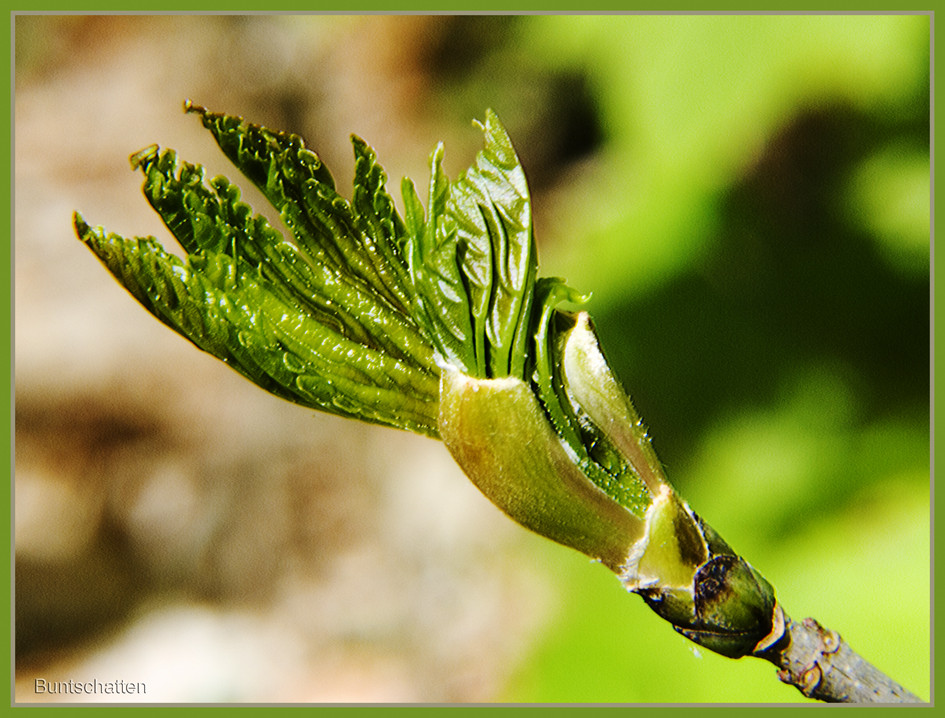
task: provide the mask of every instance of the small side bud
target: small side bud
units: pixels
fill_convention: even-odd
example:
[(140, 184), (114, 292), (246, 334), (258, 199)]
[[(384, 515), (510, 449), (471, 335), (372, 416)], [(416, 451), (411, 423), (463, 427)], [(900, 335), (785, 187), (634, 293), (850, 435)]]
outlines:
[(714, 555), (697, 568), (688, 587), (657, 585), (637, 591), (658, 615), (671, 622), (677, 631), (694, 642), (724, 656), (736, 658), (751, 654), (761, 649), (774, 633), (778, 608), (773, 588), (757, 571), (740, 557), (732, 554)]

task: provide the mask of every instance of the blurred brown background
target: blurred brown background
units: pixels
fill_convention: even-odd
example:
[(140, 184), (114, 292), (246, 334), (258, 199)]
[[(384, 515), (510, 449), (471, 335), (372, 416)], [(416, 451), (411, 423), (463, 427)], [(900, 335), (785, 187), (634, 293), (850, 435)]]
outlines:
[(467, 116), (460, 122), (434, 114), (438, 79), (424, 70), (431, 54), (445, 54), (457, 25), (449, 18), (18, 17), (16, 21), (16, 648), (18, 700), (33, 700), (33, 677), (144, 680), (150, 700), (459, 701), (488, 699), (497, 690), (509, 663), (547, 611), (541, 578), (529, 573), (527, 560), (512, 571), (504, 553), (529, 540), (477, 494), (438, 442), (310, 412), (270, 397), (167, 330), (135, 305), (69, 231), (72, 210), (125, 234), (168, 236), (139, 193), (140, 179), (129, 171), (126, 155), (156, 140), (218, 173), (234, 174), (197, 121), (181, 113), (183, 98), (300, 134), (322, 154), (342, 188), (349, 186), (353, 165), (348, 135), (355, 131), (375, 146), (396, 190), (403, 173), (426, 183), (426, 157), (438, 139), (446, 139), (453, 175), (482, 141)]

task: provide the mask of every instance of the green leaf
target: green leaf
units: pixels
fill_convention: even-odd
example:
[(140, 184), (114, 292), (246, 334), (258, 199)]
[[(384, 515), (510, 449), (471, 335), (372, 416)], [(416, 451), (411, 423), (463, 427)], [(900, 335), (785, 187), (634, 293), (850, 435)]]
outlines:
[(436, 342), (445, 363), (476, 377), (525, 376), (530, 355), (531, 311), (537, 270), (529, 195), (525, 175), (509, 139), (494, 113), (488, 110), (483, 128), (485, 139), (484, 149), (478, 154), (475, 165), (451, 184), (442, 171), (442, 144), (431, 155), (431, 177), (428, 215), (420, 228), (417, 196), (411, 184), (404, 187), (408, 231), (414, 234), (411, 269), (415, 281), (425, 327)]
[(241, 265), (254, 268), (267, 280), (269, 288), (302, 314), (308, 314), (353, 341), (415, 365), (432, 374), (437, 373), (432, 348), (408, 314), (395, 308), (350, 275), (317, 262), (295, 245), (288, 242), (260, 216), (239, 200), (239, 189), (222, 177), (213, 178), (208, 187), (204, 182), (204, 170), (198, 165), (178, 163), (174, 152), (153, 146), (133, 155), (133, 164), (145, 173), (144, 194), (187, 253), (225, 252)]
[(204, 184), (202, 167), (177, 163), (173, 152), (160, 153), (154, 146), (132, 156), (133, 163), (145, 173), (145, 194), (189, 254), (186, 261), (166, 252), (153, 238), (129, 240), (91, 228), (77, 214), (76, 231), (124, 286), (154, 315), (205, 351), (213, 354), (265, 389), (291, 401), (341, 415), (436, 435), (438, 384), (432, 349), (410, 318), (371, 293), (358, 282), (308, 258), (239, 200), (238, 190), (221, 177)]
[[(356, 191), (359, 203), (385, 207), (374, 221), (358, 221), (350, 203), (336, 192), (333, 177), (316, 154), (306, 148), (302, 139), (294, 134), (273, 131), (229, 115), (213, 113), (199, 106), (188, 104), (185, 109), (199, 114), (204, 125), (213, 135), (221, 149), (240, 171), (258, 187), (277, 210), (300, 248), (316, 262), (332, 268), (339, 274), (351, 277), (365, 288), (377, 293), (402, 312), (409, 312), (411, 288), (404, 284), (403, 259), (388, 264), (384, 258), (396, 255), (402, 223), (391, 218), (392, 203), (378, 185), (382, 175), (371, 169), (373, 159), (363, 154), (363, 143), (355, 138), (356, 166), (360, 165), (359, 178), (370, 182)], [(383, 228), (379, 237), (366, 233), (373, 227)]]
[[(564, 362), (567, 347), (577, 331), (584, 331), (580, 317), (558, 310), (557, 306), (563, 302), (580, 303), (586, 300), (558, 278), (542, 278), (537, 283), (534, 304), (540, 308), (533, 336), (534, 358), (533, 388), (557, 434), (568, 447), (575, 460), (590, 480), (615, 501), (642, 518), (653, 499), (653, 494), (637, 470), (606, 434), (593, 423), (585, 410), (569, 391), (569, 383), (594, 384), (599, 377), (586, 375), (584, 364), (572, 365), (569, 379)], [(619, 397), (624, 397), (623, 391), (617, 386)]]
[(377, 162), (376, 154), (362, 139), (352, 136), (355, 153), (355, 174), (353, 204), (355, 225), (363, 237), (371, 239), (373, 243), (368, 243), (369, 257), (373, 263), (376, 275), (383, 280), (389, 292), (396, 296), (401, 307), (408, 308), (413, 304), (413, 283), (410, 277), (406, 249), (406, 234), (404, 224), (397, 212), (392, 198), (386, 191), (386, 174)]
[(459, 245), (454, 221), (447, 212), (447, 203), (449, 196), (449, 182), (442, 169), (443, 146), (439, 144), (431, 155), (430, 161), (431, 171), (428, 200), (428, 213), (423, 220), (422, 208), (412, 184), (404, 184), (404, 195), (408, 219), (406, 224), (416, 232), (410, 237), (409, 262), (417, 299), (417, 318), (437, 348), (442, 363), (459, 368), (473, 375), (484, 373), (483, 357), (477, 357), (472, 340), (472, 325), (468, 294), (466, 290), (460, 260), (463, 248)]
[(525, 174), (507, 134), (492, 111), (487, 111), (485, 124), (480, 126), (485, 134), (485, 147), (477, 156), (475, 165), (452, 184), (447, 211), (455, 222), (457, 243), (474, 325), (473, 346), (479, 365), (487, 368), (480, 376), (524, 376), (531, 303), (537, 268), (531, 213), (531, 205)]

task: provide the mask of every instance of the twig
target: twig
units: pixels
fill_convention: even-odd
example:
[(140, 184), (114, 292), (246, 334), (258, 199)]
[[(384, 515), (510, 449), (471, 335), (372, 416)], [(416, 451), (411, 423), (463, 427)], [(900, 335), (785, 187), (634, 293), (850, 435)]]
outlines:
[(772, 645), (753, 654), (779, 667), (778, 677), (784, 682), (795, 686), (807, 697), (826, 702), (845, 703), (924, 703), (922, 699), (904, 688), (856, 653), (839, 634), (822, 626), (811, 617), (797, 623), (784, 615), (779, 606), (777, 610), (783, 618), (784, 629), (780, 638)]

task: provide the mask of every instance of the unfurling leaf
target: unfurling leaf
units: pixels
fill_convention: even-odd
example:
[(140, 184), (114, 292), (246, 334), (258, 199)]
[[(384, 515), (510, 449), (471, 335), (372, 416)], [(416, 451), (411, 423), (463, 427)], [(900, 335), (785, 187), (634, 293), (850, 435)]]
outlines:
[(426, 209), (411, 181), (402, 182), (403, 218), (386, 190), (386, 176), (370, 146), (354, 136), (355, 174), (352, 201), (339, 196), (329, 170), (298, 136), (268, 129), (188, 103), (235, 166), (262, 191), (292, 235), (288, 239), (240, 200), (240, 190), (223, 177), (206, 180), (202, 167), (178, 161), (175, 152), (152, 146), (132, 155), (132, 165), (144, 174), (144, 194), (187, 254), (184, 260), (165, 251), (155, 238), (126, 239), (92, 227), (76, 214), (75, 232), (139, 302), (165, 324), (273, 394), (311, 408), (439, 437), (482, 493), (519, 524), (601, 562), (685, 636), (724, 655), (743, 655), (770, 643), (776, 604), (770, 586), (699, 518), (669, 485), (636, 411), (607, 364), (588, 314), (563, 311), (560, 305), (585, 301), (560, 279), (538, 278), (530, 199), (524, 171), (498, 118), (488, 111), (483, 125), (484, 147), (469, 170), (453, 182), (442, 172), (442, 145), (433, 151)]

